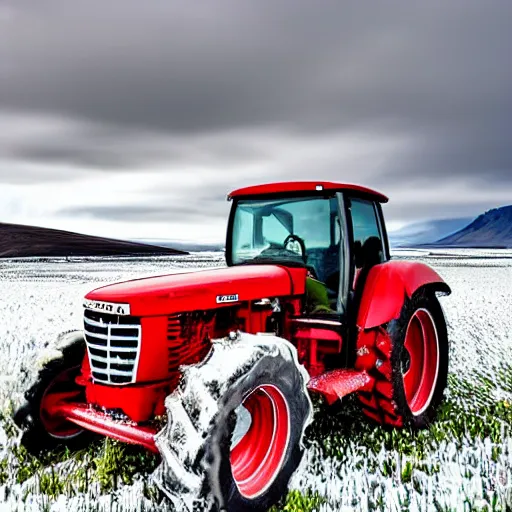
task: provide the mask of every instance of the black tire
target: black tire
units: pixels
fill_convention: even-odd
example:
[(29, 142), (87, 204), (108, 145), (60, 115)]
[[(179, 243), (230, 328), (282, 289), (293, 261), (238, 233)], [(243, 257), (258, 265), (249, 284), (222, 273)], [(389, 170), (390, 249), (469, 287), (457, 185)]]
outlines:
[[(206, 449), (206, 459), (208, 463), (208, 474), (210, 487), (218, 488), (227, 511), (266, 511), (285, 494), (290, 479), (300, 463), (303, 453), (301, 442), (306, 424), (310, 414), (310, 401), (304, 390), (304, 383), (302, 376), (293, 363), (284, 359), (267, 356), (261, 359), (248, 373), (230, 388), (227, 394), (222, 398), (218, 414), (211, 429)], [(253, 498), (248, 498), (243, 495), (234, 479), (230, 457), (230, 445), (235, 425), (234, 406), (239, 406), (247, 395), (264, 385), (271, 385), (278, 389), (288, 404), (290, 415), (290, 438), (281, 469), (269, 487), (259, 495)]]
[(50, 434), (43, 423), (41, 416), (41, 402), (50, 385), (54, 383), (57, 377), (67, 374), (70, 378), (55, 385), (61, 391), (76, 390), (77, 400), (85, 402), (84, 389), (74, 383), (74, 377), (79, 375), (82, 362), (85, 355), (85, 345), (83, 334), (78, 331), (65, 333), (60, 337), (52, 357), (45, 361), (32, 384), (24, 394), (25, 402), (14, 412), (14, 421), (22, 431), (21, 443), (29, 453), (36, 455), (55, 448), (60, 445), (64, 445), (72, 449), (82, 448), (90, 439), (93, 434), (68, 423), (70, 429), (76, 429), (76, 434), (59, 436)]
[[(443, 399), (448, 377), (449, 349), (446, 322), (441, 306), (434, 292), (425, 287), (414, 294), (412, 298), (404, 301), (399, 318), (388, 323), (385, 333), (376, 336), (374, 345), (365, 347), (374, 357), (365, 359), (376, 361), (373, 366), (365, 369), (376, 379), (372, 391), (359, 393), (359, 398), (366, 415), (381, 424), (396, 427), (426, 428), (434, 421), (437, 410)], [(425, 389), (430, 389), (428, 396), (421, 402), (422, 406), (415, 408), (412, 399), (407, 399), (404, 381), (404, 374), (407, 370), (407, 359), (411, 357), (405, 346), (408, 328), (420, 313), (434, 325), (437, 342), (437, 376), (432, 376), (432, 384)]]
[[(243, 334), (244, 342), (226, 343), (215, 343), (213, 352), (206, 362), (185, 370), (178, 397), (175, 393), (165, 401), (169, 412), (169, 424), (156, 438), (164, 460), (157, 481), (174, 502), (177, 509), (192, 508), (202, 498), (208, 509), (236, 512), (241, 511), (265, 511), (281, 499), (286, 492), (290, 478), (300, 463), (303, 453), (302, 439), (312, 414), (312, 407), (306, 387), (308, 378), (307, 373), (298, 363), (295, 348), (285, 340), (274, 337), (251, 336)], [(236, 410), (253, 391), (262, 386), (268, 386), (278, 390), (277, 394), (286, 401), (289, 416), (288, 441), (282, 452), (282, 457), (263, 489), (255, 497), (245, 498), (234, 479), (230, 458), (232, 438), (236, 421)], [(208, 396), (202, 405), (198, 398)], [(173, 450), (172, 458), (169, 457), (169, 447)], [(192, 442), (198, 443), (191, 452)], [(180, 505), (177, 495), (185, 502)], [(231, 365), (229, 359), (237, 363)]]

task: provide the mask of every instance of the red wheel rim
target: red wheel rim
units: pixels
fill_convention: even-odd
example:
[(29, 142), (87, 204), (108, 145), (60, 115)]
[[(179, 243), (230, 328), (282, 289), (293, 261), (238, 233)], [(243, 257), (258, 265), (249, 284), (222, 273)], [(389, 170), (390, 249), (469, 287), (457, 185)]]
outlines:
[[(409, 358), (408, 364), (402, 364), (403, 381), (407, 402), (411, 411), (414, 416), (422, 414), (429, 406), (433, 396), (437, 381), (439, 366), (439, 341), (435, 323), (429, 311), (425, 309), (418, 309), (411, 318), (407, 328), (404, 346), (406, 353), (403, 355)], [(401, 362), (404, 363), (404, 357)]]
[(288, 404), (282, 392), (276, 387), (272, 385), (262, 385), (253, 390), (244, 400), (242, 404), (251, 416), (251, 423), (249, 429), (236, 445), (232, 448), (230, 456), (232, 473), (239, 492), (247, 499), (253, 499), (261, 495), (272, 485), (283, 465), (290, 438), (290, 417)]
[(57, 404), (66, 401), (76, 401), (81, 392), (74, 384), (74, 380), (80, 368), (76, 367), (64, 371), (55, 378), (51, 382), (45, 391), (42, 398), (40, 408), (40, 416), (41, 422), (49, 435), (58, 439), (69, 439), (75, 437), (84, 431), (72, 423), (64, 419), (54, 412)]

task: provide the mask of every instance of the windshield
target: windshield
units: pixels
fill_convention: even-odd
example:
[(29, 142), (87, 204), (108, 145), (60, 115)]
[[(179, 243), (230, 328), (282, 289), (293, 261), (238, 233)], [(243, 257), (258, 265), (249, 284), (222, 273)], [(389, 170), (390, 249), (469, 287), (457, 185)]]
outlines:
[(265, 261), (307, 265), (318, 280), (325, 281), (329, 275), (339, 270), (340, 227), (337, 198), (305, 197), (299, 198), (258, 200), (254, 199), (240, 200), (235, 211), (232, 236), (232, 264)]

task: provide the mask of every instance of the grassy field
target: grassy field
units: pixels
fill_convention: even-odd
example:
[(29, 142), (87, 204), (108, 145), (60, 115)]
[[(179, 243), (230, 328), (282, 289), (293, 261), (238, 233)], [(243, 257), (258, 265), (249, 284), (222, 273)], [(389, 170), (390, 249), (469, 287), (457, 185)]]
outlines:
[[(503, 511), (512, 510), (512, 321), (506, 313), (512, 303), (512, 265), (510, 260), (464, 258), (449, 256), (430, 260), (452, 286), (454, 294), (442, 301), (448, 321), (450, 345), (450, 374), (446, 398), (434, 423), (424, 431), (388, 430), (373, 424), (362, 415), (354, 397), (349, 397), (339, 406), (328, 408), (318, 400), (315, 404), (316, 419), (307, 432), (305, 457), (297, 473), (292, 479), (289, 494), (272, 512), (375, 510)], [(13, 267), (0, 302), (0, 380), (0, 460), (0, 510), (24, 511), (61, 510), (131, 512), (166, 510), (165, 503), (149, 477), (159, 460), (138, 448), (103, 439), (96, 439), (79, 452), (58, 450), (36, 459), (19, 446), (19, 433), (10, 420), (13, 405), (20, 402), (22, 388), (20, 369), (30, 356), (40, 352), (59, 332), (79, 326), (81, 319), (80, 298), (86, 290), (106, 282), (138, 276), (143, 273), (168, 271), (168, 263), (159, 260), (144, 267), (136, 261), (112, 268), (111, 264), (69, 265), (67, 270), (62, 264), (25, 264), (21, 271)]]

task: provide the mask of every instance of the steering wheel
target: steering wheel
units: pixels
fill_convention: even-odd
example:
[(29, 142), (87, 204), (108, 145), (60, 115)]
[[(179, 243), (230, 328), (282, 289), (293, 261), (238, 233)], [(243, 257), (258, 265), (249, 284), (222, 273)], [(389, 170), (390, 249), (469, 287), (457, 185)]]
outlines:
[(318, 276), (315, 267), (311, 265), (306, 264), (307, 260), (305, 244), (304, 240), (298, 236), (293, 234), (289, 234), (286, 238), (282, 246), (287, 250), (296, 254), (300, 256), (303, 260), (306, 265), (305, 266), (308, 271), (308, 277), (312, 277), (313, 279), (318, 280)]
[(291, 234), (286, 237), (283, 243), (284, 249), (298, 255), (306, 262), (306, 249), (305, 244), (303, 239), (296, 235)]

